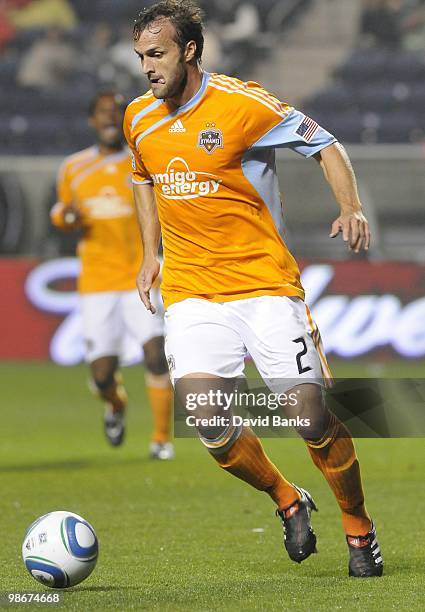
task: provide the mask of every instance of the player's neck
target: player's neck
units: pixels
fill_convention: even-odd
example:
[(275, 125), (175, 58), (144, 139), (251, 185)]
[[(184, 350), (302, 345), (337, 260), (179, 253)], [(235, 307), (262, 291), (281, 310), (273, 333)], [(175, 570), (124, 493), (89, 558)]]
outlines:
[(113, 155), (122, 151), (124, 147), (125, 146), (121, 143), (120, 145), (113, 146), (109, 146), (102, 143), (98, 143), (97, 145), (98, 149), (100, 155), (105, 156)]
[(192, 67), (188, 70), (187, 77), (187, 81), (184, 89), (180, 95), (174, 98), (170, 98), (166, 100), (167, 105), (172, 112), (185, 104), (197, 93), (200, 88), (202, 83), (203, 73), (200, 67), (197, 65)]

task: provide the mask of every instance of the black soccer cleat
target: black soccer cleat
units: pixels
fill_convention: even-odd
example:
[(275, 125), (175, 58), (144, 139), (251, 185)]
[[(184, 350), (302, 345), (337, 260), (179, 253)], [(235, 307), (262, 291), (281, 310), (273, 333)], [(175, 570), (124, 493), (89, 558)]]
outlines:
[(371, 577), (378, 577), (383, 575), (383, 562), (379, 546), (376, 535), (376, 530), (372, 522), (371, 530), (364, 536), (355, 536), (347, 535), (346, 537), (350, 555), (349, 564), (349, 576), (362, 578)]
[(284, 544), (290, 558), (292, 560), (299, 563), (308, 558), (312, 553), (316, 553), (316, 536), (311, 526), (310, 520), (312, 511), (318, 511), (313, 499), (307, 491), (294, 485), (302, 498), (295, 501), (288, 507), (282, 510), (277, 510), (276, 514), (282, 521), (284, 532)]
[(104, 420), (104, 428), (105, 434), (109, 442), (113, 446), (118, 446), (122, 444), (125, 434), (125, 410), (117, 411), (114, 412), (108, 404), (105, 409)]

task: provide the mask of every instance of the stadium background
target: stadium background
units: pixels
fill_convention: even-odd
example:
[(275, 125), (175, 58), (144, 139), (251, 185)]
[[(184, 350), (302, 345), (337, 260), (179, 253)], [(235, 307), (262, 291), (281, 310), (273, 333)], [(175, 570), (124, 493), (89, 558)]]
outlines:
[[(373, 231), (373, 248), (361, 262), (345, 250), (342, 241), (329, 241), (327, 232), (335, 210), (327, 185), (315, 164), (286, 152), (278, 152), (278, 167), (284, 199), (288, 243), (303, 266), (309, 266), (308, 300), (314, 312), (329, 352), (343, 358), (362, 356), (373, 362), (394, 358), (425, 358), (425, 306), (423, 301), (425, 249), (424, 235), (425, 75), (425, 3), (419, 0), (392, 2), (350, 0), (216, 1), (203, 3), (208, 23), (204, 68), (226, 72), (257, 80), (283, 99), (304, 110), (346, 144), (357, 173), (362, 200)], [(131, 20), (141, 7), (137, 0), (91, 2), (60, 0), (8, 0), (3, 6), (0, 40), (1, 58), (0, 143), (0, 246), (2, 275), (7, 289), (2, 306), (0, 359), (49, 358), (68, 365), (80, 361), (82, 354), (73, 284), (78, 268), (68, 260), (55, 262), (32, 282), (27, 276), (39, 262), (74, 255), (75, 240), (52, 229), (47, 212), (55, 200), (54, 183), (57, 168), (64, 156), (93, 143), (86, 118), (88, 101), (96, 91), (114, 86), (130, 99), (146, 88), (131, 46)], [(332, 268), (310, 268), (325, 260), (348, 261), (351, 265)], [(404, 262), (394, 267), (386, 262)]]
[[(278, 595), (296, 610), (312, 578), (318, 590), (311, 609), (330, 609), (319, 593), (344, 555), (342, 544), (322, 573), (307, 569), (304, 578), (286, 563), (284, 591), (274, 589), (281, 562), (273, 519), (263, 522), (252, 564), (272, 559), (275, 568), (270, 574), (230, 569), (244, 553), (245, 528), (255, 527), (270, 508), (251, 492), (217, 474), (193, 441), (181, 441), (174, 466), (152, 466), (140, 462), (149, 429), (149, 413), (138, 409), (145, 401), (139, 366), (128, 369), (126, 376), (134, 406), (128, 443), (119, 458), (104, 447), (96, 401), (86, 394), (86, 368), (80, 364), (82, 352), (75, 284), (78, 264), (73, 257), (75, 241), (56, 232), (49, 224), (48, 211), (54, 201), (55, 173), (64, 156), (93, 143), (86, 121), (88, 101), (96, 91), (114, 86), (130, 99), (145, 89), (131, 45), (131, 23), (143, 3), (132, 0), (5, 0), (0, 5), (0, 276), (1, 280), (0, 355), (3, 433), (1, 478), (7, 494), (0, 503), (6, 528), (21, 530), (10, 538), (5, 553), (11, 562), (0, 586), (3, 590), (37, 588), (24, 576), (17, 553), (23, 528), (36, 516), (59, 505), (86, 515), (103, 534), (106, 554), (119, 559), (118, 569), (99, 570), (97, 592), (80, 591), (75, 604), (95, 606), (89, 596), (107, 597), (118, 610), (123, 600), (136, 606), (132, 589), (110, 594), (104, 583), (141, 584), (149, 609), (173, 605), (168, 609), (204, 609), (211, 593), (194, 566), (203, 564), (202, 553), (185, 542), (184, 531), (196, 542), (202, 535), (202, 512), (211, 497), (225, 495), (230, 509), (236, 513), (242, 502), (245, 514), (232, 529), (237, 546), (226, 560), (226, 576), (218, 574), (226, 539), (222, 533), (210, 552), (215, 589), (228, 609), (278, 606)], [(291, 153), (278, 152), (278, 168), (284, 199), (287, 242), (301, 263), (309, 301), (337, 376), (424, 377), (425, 365), (425, 0), (211, 0), (200, 3), (207, 15), (205, 68), (259, 81), (277, 95), (312, 116), (346, 145), (356, 170), (361, 197), (373, 231), (373, 246), (366, 256), (355, 256), (327, 235), (337, 209), (318, 166)], [(391, 512), (382, 501), (394, 496), (417, 502), (423, 452), (418, 440), (386, 441), (384, 456), (382, 441), (359, 442), (367, 462), (369, 500), (379, 513), (391, 569), (402, 574), (385, 588), (370, 586), (369, 596), (389, 597), (386, 603), (406, 609), (415, 608), (415, 566), (420, 545), (412, 539), (399, 566), (397, 547), (389, 548)], [(288, 457), (272, 442), (277, 461), (284, 456), (287, 468), (300, 465), (324, 498), (336, 523), (338, 516), (327, 491), (312, 471), (300, 442), (286, 441), (294, 456)], [(367, 609), (372, 600), (356, 604), (360, 589), (336, 581), (335, 601), (352, 609)], [(169, 509), (161, 523), (157, 510), (168, 503), (166, 490), (170, 481), (177, 487), (171, 506), (182, 533), (168, 533)], [(121, 511), (128, 523), (128, 536), (110, 535), (108, 519)], [(208, 529), (210, 534), (229, 518), (221, 507)], [(183, 510), (188, 494), (199, 525), (195, 528)], [(142, 576), (125, 565), (132, 556), (142, 559)], [(181, 582), (168, 579), (171, 563), (177, 563)], [(333, 539), (335, 533), (322, 517), (322, 531)], [(198, 479), (191, 468), (195, 459), (200, 464)], [(65, 477), (70, 485), (59, 494), (58, 487)], [(148, 521), (149, 533), (138, 522), (141, 515)], [(134, 545), (138, 537), (145, 543), (142, 553)], [(394, 477), (385, 490), (383, 483), (390, 472)], [(115, 489), (124, 471), (126, 483)], [(139, 355), (129, 346), (130, 361)], [(273, 553), (259, 552), (273, 543)], [(417, 510), (414, 520), (424, 521)]]

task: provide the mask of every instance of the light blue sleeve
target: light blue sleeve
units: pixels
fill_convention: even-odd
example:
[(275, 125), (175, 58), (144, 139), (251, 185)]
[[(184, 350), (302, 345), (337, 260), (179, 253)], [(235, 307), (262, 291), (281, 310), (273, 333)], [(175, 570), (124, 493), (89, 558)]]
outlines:
[(253, 144), (251, 148), (289, 148), (306, 157), (310, 157), (326, 147), (336, 142), (337, 139), (311, 119), (297, 110), (293, 110), (284, 120), (274, 127)]

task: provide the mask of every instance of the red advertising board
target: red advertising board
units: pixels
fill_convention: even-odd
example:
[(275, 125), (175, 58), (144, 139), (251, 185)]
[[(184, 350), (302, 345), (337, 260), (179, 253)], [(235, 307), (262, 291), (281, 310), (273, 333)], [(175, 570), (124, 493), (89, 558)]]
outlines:
[(0, 359), (5, 360), (45, 359), (49, 357), (49, 348), (50, 340), (64, 317), (48, 313), (35, 307), (25, 294), (25, 283), (29, 273), (41, 262), (33, 259), (14, 259), (0, 258), (1, 299), (0, 306)]
[[(301, 266), (303, 283), (306, 289), (307, 301), (319, 326), (327, 352), (346, 359), (368, 354), (414, 358), (425, 358), (425, 266), (411, 263), (363, 261), (333, 262), (302, 261)], [(1, 294), (0, 339), (0, 360), (52, 359), (59, 363), (72, 365), (83, 359), (83, 346), (78, 298), (75, 289), (75, 282), (79, 269), (79, 263), (74, 257), (48, 261), (2, 258), (0, 262)], [(141, 355), (139, 348), (130, 344), (128, 348), (130, 361)]]

